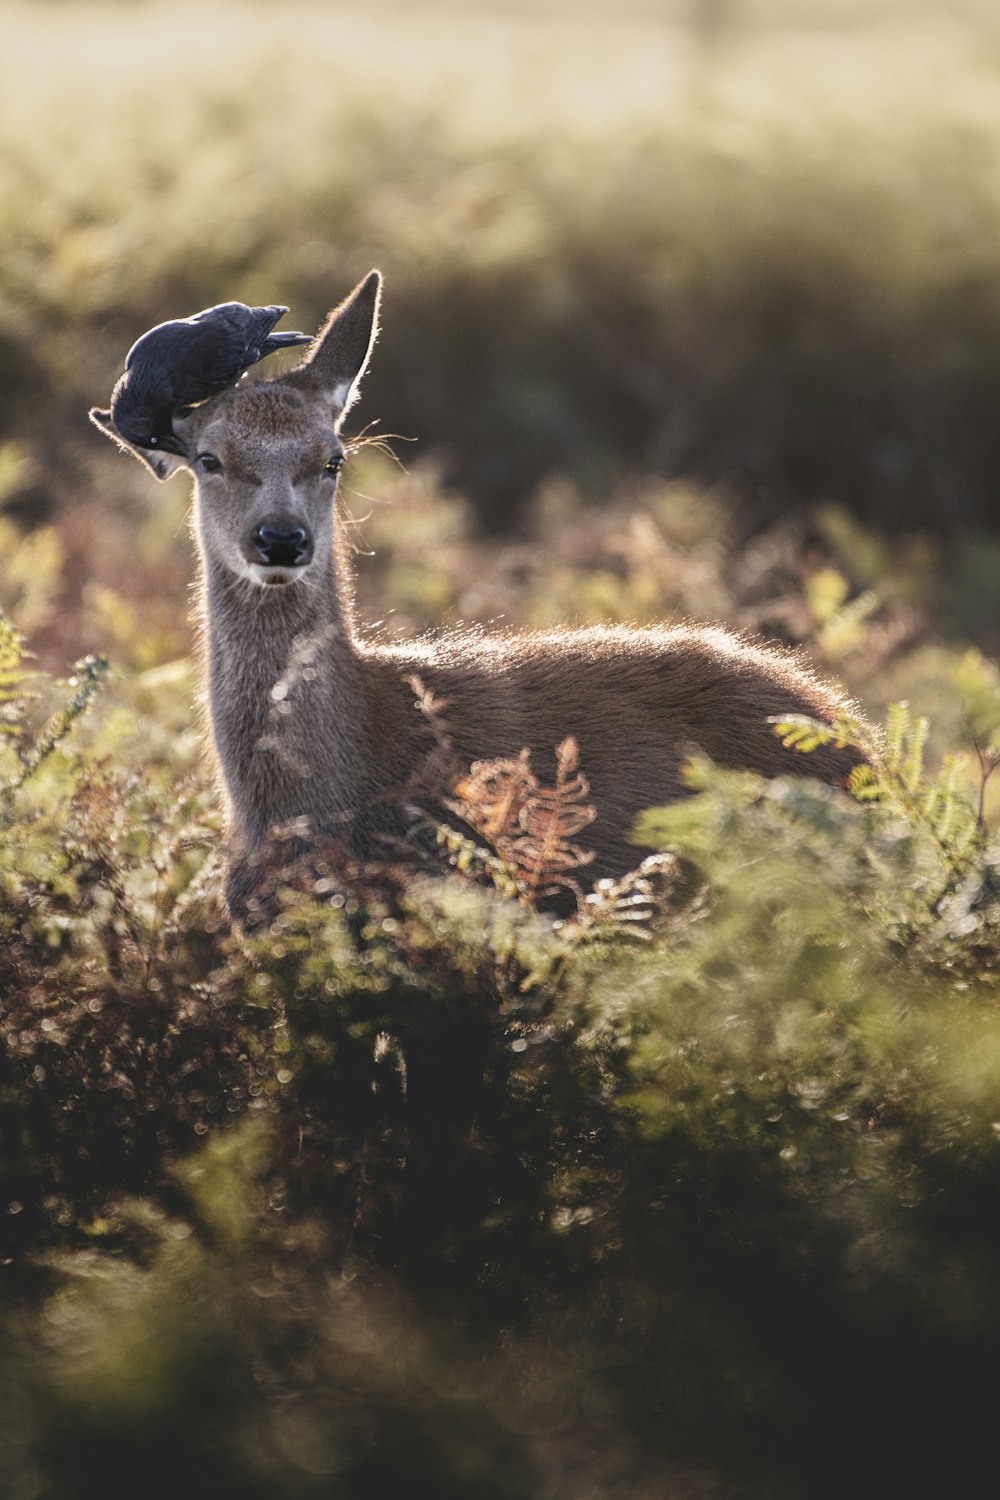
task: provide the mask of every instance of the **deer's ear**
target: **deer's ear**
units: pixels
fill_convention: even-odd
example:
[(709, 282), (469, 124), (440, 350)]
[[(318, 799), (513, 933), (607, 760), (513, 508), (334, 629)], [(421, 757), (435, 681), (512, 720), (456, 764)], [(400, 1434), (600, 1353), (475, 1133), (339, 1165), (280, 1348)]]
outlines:
[(377, 335), (382, 276), (378, 270), (372, 270), (337, 308), (331, 312), (304, 361), (290, 377), (298, 383), (319, 392), (330, 401), (336, 419), (343, 415), (354, 402)]
[(110, 409), (90, 408), (89, 414), (90, 420), (123, 451), (128, 451), (138, 458), (158, 479), (165, 480), (170, 477), (180, 468), (185, 466), (185, 460), (181, 455), (140, 446), (127, 441), (118, 431), (111, 418)]

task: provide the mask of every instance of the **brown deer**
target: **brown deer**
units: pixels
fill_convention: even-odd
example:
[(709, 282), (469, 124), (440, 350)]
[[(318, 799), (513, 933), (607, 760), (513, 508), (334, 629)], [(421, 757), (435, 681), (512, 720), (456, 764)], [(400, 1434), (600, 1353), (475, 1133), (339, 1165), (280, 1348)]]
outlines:
[(227, 801), (232, 855), (228, 894), (233, 911), (246, 913), (257, 865), (275, 826), (296, 824), (317, 839), (343, 839), (362, 858), (377, 851), (384, 836), (400, 832), (400, 792), (415, 780), (433, 742), (431, 727), (415, 702), (414, 677), (442, 701), (455, 756), (463, 763), (516, 754), (525, 746), (537, 755), (574, 735), (599, 815), (588, 832), (595, 876), (619, 875), (637, 862), (629, 832), (639, 811), (684, 796), (683, 763), (696, 748), (726, 766), (772, 775), (800, 771), (839, 784), (860, 758), (856, 751), (830, 746), (804, 757), (782, 746), (770, 718), (799, 713), (829, 722), (851, 706), (793, 655), (710, 626), (601, 627), (518, 633), (449, 632), (401, 644), (374, 642), (356, 630), (350, 567), (335, 495), (344, 453), (338, 433), (364, 374), (376, 332), (382, 278), (373, 270), (329, 317), (301, 364), (271, 379), (242, 379), (232, 388), (174, 415), (170, 440), (156, 448), (127, 443), (104, 410), (90, 416), (108, 435), (142, 459), (163, 480), (185, 465), (195, 476), (194, 527), (201, 568), (200, 596), (211, 727)]

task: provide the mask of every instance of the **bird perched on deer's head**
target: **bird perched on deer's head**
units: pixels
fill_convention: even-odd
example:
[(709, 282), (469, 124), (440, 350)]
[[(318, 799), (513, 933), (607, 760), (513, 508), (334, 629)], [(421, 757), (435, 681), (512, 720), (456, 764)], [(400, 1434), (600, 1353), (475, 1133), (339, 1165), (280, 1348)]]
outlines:
[(127, 353), (125, 371), (113, 389), (110, 411), (112, 424), (125, 441), (166, 452), (181, 452), (172, 430), (172, 417), (182, 408), (192, 406), (233, 385), (253, 365), (278, 349), (311, 343), (311, 336), (300, 332), (273, 332), (274, 326), (288, 310), (284, 305), (250, 307), (238, 302), (226, 302), (185, 318), (161, 323), (142, 335)]

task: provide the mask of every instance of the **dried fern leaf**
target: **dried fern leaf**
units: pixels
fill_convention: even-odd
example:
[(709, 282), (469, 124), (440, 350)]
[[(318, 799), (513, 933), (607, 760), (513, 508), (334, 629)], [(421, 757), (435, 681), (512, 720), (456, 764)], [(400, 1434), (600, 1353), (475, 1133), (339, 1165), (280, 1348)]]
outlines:
[(473, 763), (468, 774), (456, 783), (449, 807), (494, 844), (501, 843), (513, 837), (520, 825), (520, 816), (529, 799), (538, 792), (538, 782), (530, 767), (530, 752), (524, 748), (516, 759), (509, 757)]
[(597, 816), (596, 809), (583, 800), (589, 795), (589, 783), (579, 770), (579, 755), (576, 740), (569, 736), (556, 749), (557, 773), (555, 785), (550, 788), (538, 786), (519, 813), (523, 834), (513, 843), (513, 854), (529, 900), (566, 885), (569, 872), (590, 863), (594, 856), (570, 841)]

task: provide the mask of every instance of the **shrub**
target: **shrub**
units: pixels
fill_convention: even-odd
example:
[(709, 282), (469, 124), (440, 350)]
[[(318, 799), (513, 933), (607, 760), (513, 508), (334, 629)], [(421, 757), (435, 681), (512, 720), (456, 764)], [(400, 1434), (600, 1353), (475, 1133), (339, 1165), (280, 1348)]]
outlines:
[[(247, 939), (225, 932), (215, 913), (214, 818), (202, 787), (155, 792), (165, 767), (117, 776), (94, 754), (107, 730), (83, 704), (85, 675), (67, 700), (38, 676), (31, 708), (23, 653), (11, 631), (4, 636), (8, 768), (3, 857), (2, 1149), (6, 1315), (4, 1466), (17, 1492), (80, 1496), (100, 1471), (106, 1492), (168, 1494), (195, 1470), (220, 1494), (359, 1495), (399, 1489), (463, 1497), (838, 1494), (971, 1480), (991, 1444), (996, 1297), (998, 1060), (996, 843), (954, 770), (924, 771), (921, 730), (899, 709), (858, 799), (803, 778), (771, 781), (694, 766), (691, 800), (646, 815), (641, 838), (676, 851), (556, 918), (537, 910), (546, 875), (507, 858), (510, 885), (488, 878), (504, 846), (489, 815), (499, 767), (455, 789), (470, 818), (466, 875), (412, 865), (333, 872), (305, 891), (290, 877), (270, 926)], [(578, 811), (579, 774), (563, 754), (566, 806)], [(818, 728), (791, 722), (776, 728), (806, 746)]]

